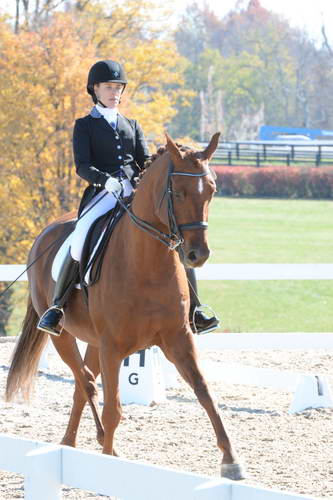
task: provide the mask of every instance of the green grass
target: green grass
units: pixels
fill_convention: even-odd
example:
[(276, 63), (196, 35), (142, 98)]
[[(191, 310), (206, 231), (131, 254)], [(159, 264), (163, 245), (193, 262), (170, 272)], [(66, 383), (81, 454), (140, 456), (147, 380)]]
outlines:
[(295, 200), (259, 199), (215, 198), (212, 203), (209, 220), (209, 241), (212, 253), (209, 263), (333, 263), (333, 203), (329, 201)]
[[(333, 205), (331, 201), (215, 198), (212, 203), (209, 222), (209, 240), (212, 253), (209, 263), (333, 263)], [(333, 281), (317, 281), (203, 281), (199, 283), (200, 295), (203, 302), (209, 304), (222, 319), (222, 330), (232, 331), (253, 332), (333, 331)]]
[(19, 334), (21, 330), (22, 322), (24, 318), (26, 310), (26, 306), (28, 293), (28, 286), (26, 282), (18, 282), (13, 285), (14, 291), (12, 298), (14, 305), (14, 307), (9, 321), (6, 330), (7, 336), (15, 336)]
[[(333, 263), (333, 203), (329, 201), (215, 198), (211, 206), (209, 222), (209, 241), (213, 252), (209, 263)], [(274, 332), (311, 331), (324, 332), (333, 331), (333, 281), (199, 281), (199, 289), (202, 302), (210, 305), (222, 319), (222, 330), (249, 332)], [(8, 334), (16, 335), (19, 331), (25, 311), (26, 299), (26, 284), (15, 284), (15, 306), (8, 329)]]
[(242, 332), (333, 332), (333, 284), (329, 281), (292, 281), (199, 281), (199, 289), (202, 302), (210, 305), (221, 319), (221, 331)]

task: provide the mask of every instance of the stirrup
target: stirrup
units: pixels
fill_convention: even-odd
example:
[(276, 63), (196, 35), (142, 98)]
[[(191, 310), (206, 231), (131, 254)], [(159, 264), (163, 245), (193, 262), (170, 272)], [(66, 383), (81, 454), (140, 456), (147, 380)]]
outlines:
[[(206, 334), (215, 330), (219, 327), (219, 325), (220, 321), (215, 312), (209, 305), (205, 304), (201, 304), (200, 306), (195, 306), (195, 307), (192, 314), (190, 318), (190, 325), (193, 333), (199, 335)], [(213, 325), (204, 329), (198, 330), (196, 325), (195, 322), (195, 315), (197, 311), (201, 311), (202, 313), (202, 309), (208, 309), (216, 319), (217, 319), (218, 323), (217, 325)]]
[(217, 329), (218, 327), (218, 325), (217, 325), (198, 331), (197, 328), (195, 334), (200, 335), (206, 334), (211, 332)]
[[(56, 305), (53, 305), (48, 308), (43, 314), (40, 318), (36, 327), (38, 329), (49, 334), (56, 336), (60, 336), (63, 330), (64, 326), (63, 327), (65, 320), (65, 313), (63, 308)], [(56, 330), (58, 323), (53, 328), (51, 327), (43, 326), (42, 324), (43, 320), (48, 313), (53, 310), (58, 310), (62, 315), (62, 325), (60, 325), (60, 330)]]

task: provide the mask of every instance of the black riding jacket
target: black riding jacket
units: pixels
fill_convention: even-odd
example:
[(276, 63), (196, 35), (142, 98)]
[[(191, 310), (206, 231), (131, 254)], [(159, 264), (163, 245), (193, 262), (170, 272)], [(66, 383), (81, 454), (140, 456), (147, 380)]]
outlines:
[(121, 166), (131, 165), (136, 175), (144, 167), (144, 163), (149, 157), (149, 151), (141, 128), (137, 121), (130, 119), (118, 114), (116, 131), (98, 111), (95, 106), (89, 115), (76, 120), (73, 133), (73, 145), (74, 159), (78, 175), (89, 182), (90, 186), (85, 190), (80, 209), (98, 192), (103, 189), (107, 180), (110, 176), (119, 174)]

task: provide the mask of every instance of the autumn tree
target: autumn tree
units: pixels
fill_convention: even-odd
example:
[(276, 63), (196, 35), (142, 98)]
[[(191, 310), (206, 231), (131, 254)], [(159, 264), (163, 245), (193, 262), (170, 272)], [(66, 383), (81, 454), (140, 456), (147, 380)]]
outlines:
[[(238, 1), (234, 10), (220, 20), (206, 8), (201, 8), (195, 3), (189, 6), (176, 32), (175, 37), (179, 51), (190, 59), (191, 63), (186, 72), (186, 86), (195, 90), (190, 109), (181, 109), (173, 122), (174, 130), (182, 129), (196, 138), (207, 138), (209, 128), (213, 126), (219, 114), (222, 118), (225, 139), (253, 138), (253, 127), (250, 123), (278, 125), (332, 128), (333, 104), (332, 99), (333, 91), (332, 58), (327, 57), (330, 46), (325, 43), (323, 47), (317, 47), (304, 30), (292, 28), (287, 21), (280, 16), (262, 7), (259, 0)], [(204, 116), (208, 109), (211, 118), (207, 131), (203, 134), (200, 116)], [(215, 51), (215, 58), (206, 57), (209, 51)], [(212, 81), (211, 75), (223, 74), (220, 80), (215, 76)], [(213, 113), (212, 103), (211, 95), (216, 105)], [(204, 74), (205, 80), (198, 77)]]
[(112, 58), (124, 63), (129, 79), (121, 110), (126, 115), (138, 119), (150, 140), (161, 140), (166, 123), (176, 114), (175, 104), (178, 97), (184, 93), (182, 86), (182, 72), (185, 65), (184, 59), (179, 56), (172, 41), (160, 38), (154, 28), (149, 29), (148, 3), (130, 1), (121, 7), (115, 2), (109, 2), (107, 7), (97, 2), (72, 5), (67, 1), (67, 12), (55, 12), (37, 26), (30, 27), (24, 19), (17, 33), (4, 19), (0, 21), (0, 138), (3, 148), (0, 163), (2, 178), (7, 180), (0, 185), (0, 196), (2, 207), (0, 215), (0, 237), (3, 244), (0, 248), (1, 263), (15, 263), (24, 262), (32, 242), (43, 226), (62, 213), (76, 208), (85, 183), (76, 175), (72, 155), (72, 132), (75, 119), (88, 113), (92, 105), (91, 99), (86, 92), (87, 73), (93, 63), (102, 58)]

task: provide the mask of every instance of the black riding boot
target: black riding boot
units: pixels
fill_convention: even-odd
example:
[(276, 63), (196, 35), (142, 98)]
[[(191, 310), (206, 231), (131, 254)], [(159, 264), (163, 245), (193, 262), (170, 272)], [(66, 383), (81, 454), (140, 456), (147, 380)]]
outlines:
[(186, 268), (186, 272), (187, 278), (189, 282), (190, 302), (190, 324), (192, 329), (194, 333), (207, 333), (217, 328), (219, 324), (219, 320), (216, 316), (209, 317), (204, 314), (200, 309), (201, 305), (198, 295), (197, 282), (194, 268)]
[(53, 296), (52, 305), (42, 316), (39, 321), (37, 328), (48, 333), (58, 336), (60, 335), (61, 331), (58, 326), (59, 321), (63, 318), (64, 313), (63, 309), (67, 302), (70, 294), (76, 282), (79, 270), (79, 262), (75, 261), (71, 256), (70, 251), (69, 251), (61, 267), (57, 282), (56, 282)]

